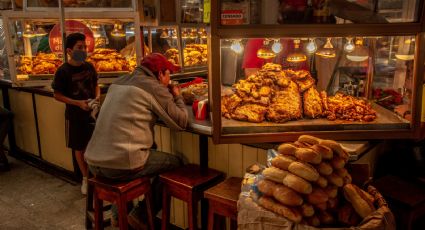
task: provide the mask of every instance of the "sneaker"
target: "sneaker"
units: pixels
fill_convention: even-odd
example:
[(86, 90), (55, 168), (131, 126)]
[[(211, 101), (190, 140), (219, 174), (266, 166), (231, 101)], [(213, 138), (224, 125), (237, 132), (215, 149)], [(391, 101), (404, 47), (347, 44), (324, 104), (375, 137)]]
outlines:
[(85, 195), (87, 194), (87, 177), (83, 177), (81, 188), (81, 192), (84, 196)]

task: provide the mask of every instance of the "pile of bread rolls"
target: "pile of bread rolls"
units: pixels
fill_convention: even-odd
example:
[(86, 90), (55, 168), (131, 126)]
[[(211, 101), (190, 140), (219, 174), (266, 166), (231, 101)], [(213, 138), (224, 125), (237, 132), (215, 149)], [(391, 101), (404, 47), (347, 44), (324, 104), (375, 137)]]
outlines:
[(374, 200), (372, 196), (351, 183), (352, 179), (345, 167), (348, 160), (348, 155), (338, 143), (332, 140), (325, 140), (303, 134), (293, 143), (283, 143), (278, 148), (278, 155), (270, 161), (271, 167), (264, 169), (262, 173), (264, 178), (257, 182), (257, 188), (263, 195), (257, 200), (261, 206), (296, 223), (301, 223), (313, 226), (356, 226), (365, 217), (372, 213), (375, 209), (373, 204)]

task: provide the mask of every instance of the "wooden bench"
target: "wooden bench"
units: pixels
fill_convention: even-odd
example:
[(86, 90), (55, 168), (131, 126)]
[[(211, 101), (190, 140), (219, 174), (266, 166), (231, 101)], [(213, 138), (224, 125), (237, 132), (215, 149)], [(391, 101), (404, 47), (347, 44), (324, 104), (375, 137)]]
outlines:
[(208, 230), (213, 230), (216, 224), (221, 224), (220, 229), (223, 229), (223, 222), (215, 216), (217, 215), (225, 217), (229, 217), (231, 219), (230, 226), (231, 229), (237, 229), (237, 203), (241, 189), (242, 178), (231, 177), (204, 192), (205, 199), (208, 199), (209, 206), (208, 215)]

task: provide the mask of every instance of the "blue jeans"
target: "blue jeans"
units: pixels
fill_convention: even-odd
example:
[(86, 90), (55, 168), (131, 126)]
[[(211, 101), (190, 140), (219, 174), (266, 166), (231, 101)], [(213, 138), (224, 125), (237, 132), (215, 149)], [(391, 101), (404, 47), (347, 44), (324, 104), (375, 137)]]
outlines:
[(140, 171), (115, 169), (105, 168), (89, 165), (89, 169), (94, 175), (111, 180), (116, 181), (129, 181), (138, 178), (146, 176), (150, 176), (153, 178), (152, 185), (153, 210), (155, 215), (161, 210), (162, 204), (162, 186), (159, 180), (158, 175), (163, 172), (173, 169), (182, 165), (183, 164), (182, 159), (175, 155), (154, 150), (151, 149), (150, 154), (143, 168)]

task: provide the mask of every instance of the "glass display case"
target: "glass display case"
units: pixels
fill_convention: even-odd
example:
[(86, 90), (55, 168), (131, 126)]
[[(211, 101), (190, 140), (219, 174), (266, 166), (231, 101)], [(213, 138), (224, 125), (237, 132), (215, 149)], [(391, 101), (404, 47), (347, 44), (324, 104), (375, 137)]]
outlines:
[(6, 40), (3, 23), (3, 21), (0, 17), (0, 80), (10, 80), (10, 76), (8, 62), (7, 53), (5, 45), (5, 40)]
[[(62, 41), (61, 22), (59, 13), (49, 13), (50, 18), (46, 18), (46, 13), (40, 12), (7, 12), (2, 15), (6, 24), (5, 29), (8, 38), (6, 43), (8, 48), (11, 78), (13, 84), (17, 86), (26, 86), (49, 85), (57, 69), (66, 59)], [(113, 12), (114, 16), (96, 12), (68, 12), (64, 15), (63, 26), (66, 34), (77, 32), (85, 34), (88, 54), (87, 61), (93, 64), (99, 75), (100, 83), (108, 83), (116, 77), (131, 71), (136, 67), (137, 59), (141, 59), (141, 37), (135, 35), (140, 34), (140, 28), (136, 26), (139, 20), (137, 12)]]
[[(134, 11), (136, 8), (136, 2), (133, 0), (62, 0), (63, 7), (68, 11), (81, 11), (82, 8), (85, 11), (102, 11), (106, 10), (111, 11)], [(55, 0), (24, 0), (24, 8), (29, 11), (39, 11), (56, 10), (59, 6), (59, 1)]]
[(181, 73), (197, 73), (206, 72), (207, 68), (208, 55), (207, 42), (207, 33), (205, 27), (201, 26), (189, 26), (176, 25), (172, 26), (144, 27), (144, 43), (149, 45), (149, 51), (160, 53), (164, 54), (172, 63), (181, 67)]
[[(408, 13), (413, 17), (395, 16), (390, 20), (368, 24), (352, 21), (348, 24), (340, 25), (340, 18), (334, 17), (334, 25), (327, 24), (319, 25), (309, 19), (295, 25), (291, 22), (272, 25), (253, 25), (249, 12), (253, 13), (252, 5), (244, 5), (239, 2), (225, 0), (211, 3), (211, 12), (215, 12), (211, 18), (211, 53), (209, 57), (210, 104), (213, 124), (213, 138), (216, 143), (233, 143), (278, 142), (295, 139), (302, 134), (312, 134), (323, 138), (340, 139), (363, 139), (416, 138), (419, 134), (424, 53), (419, 51), (425, 49), (423, 28), (419, 17), (423, 11), (422, 5), (417, 1), (407, 1), (411, 4), (406, 8), (404, 0), (400, 7), (404, 13)], [(335, 7), (339, 10), (359, 9), (361, 1), (323, 1), (326, 7)], [(223, 22), (223, 7), (227, 10), (239, 10), (240, 23)], [(377, 9), (387, 5), (375, 2), (374, 17), (383, 17)], [(297, 10), (301, 13), (309, 15), (309, 3), (318, 1), (305, 1), (307, 6)], [(302, 16), (288, 13), (292, 17)], [(234, 15), (226, 18), (238, 18)]]

